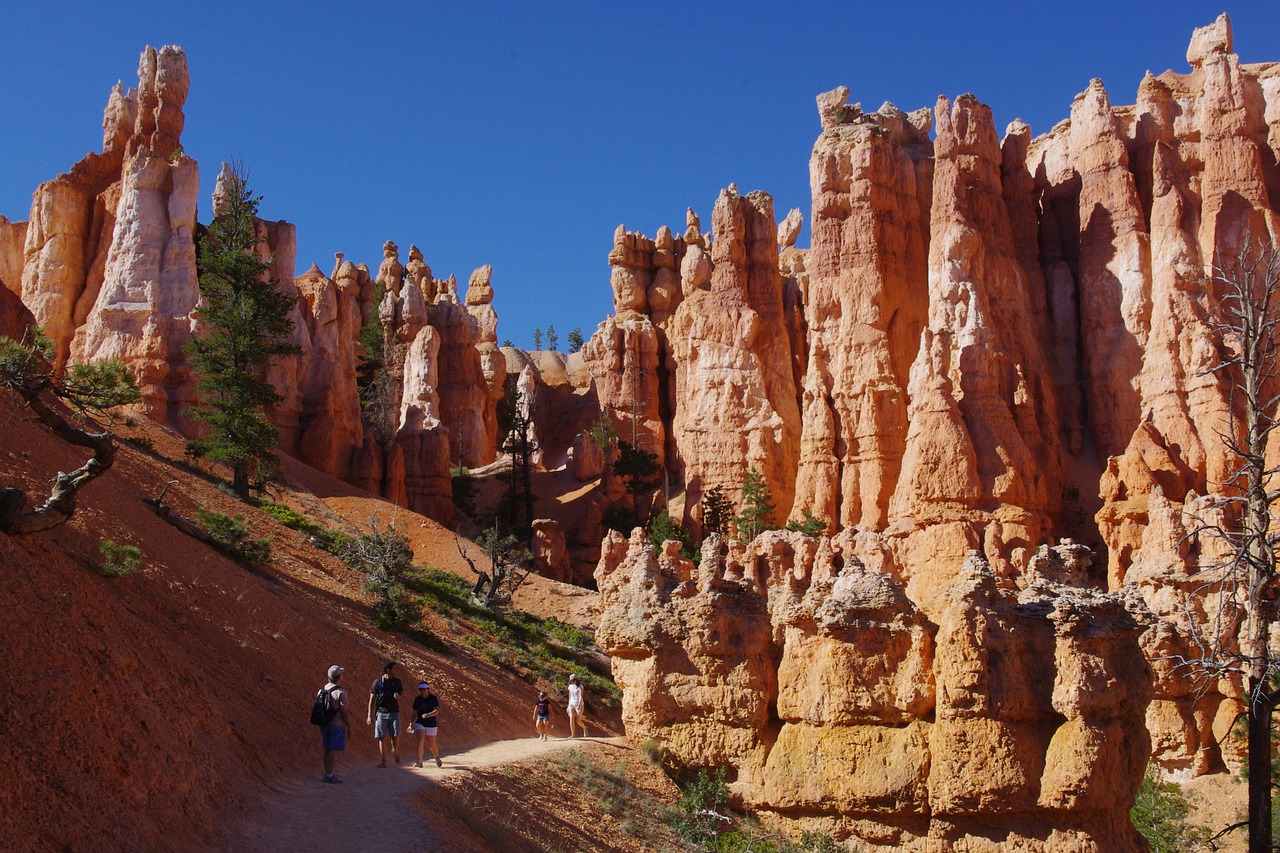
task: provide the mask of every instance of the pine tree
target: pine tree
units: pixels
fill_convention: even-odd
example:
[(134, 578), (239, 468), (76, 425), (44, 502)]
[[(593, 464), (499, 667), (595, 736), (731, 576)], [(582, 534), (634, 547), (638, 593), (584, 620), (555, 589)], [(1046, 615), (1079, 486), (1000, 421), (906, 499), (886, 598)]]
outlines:
[(555, 330), (554, 325), (549, 325), (546, 332), (547, 348), (553, 352), (557, 351), (559, 340), (558, 334)]
[(743, 487), (743, 507), (736, 519), (742, 541), (750, 541), (760, 533), (777, 527), (773, 517), (775, 508), (772, 503), (772, 496), (760, 470), (753, 468), (748, 471), (746, 482)]
[(239, 168), (233, 171), (226, 199), (226, 210), (215, 218), (197, 244), (197, 266), (201, 303), (195, 315), (202, 328), (186, 349), (195, 370), (200, 401), (194, 416), (209, 427), (207, 435), (189, 442), (189, 453), (232, 464), (234, 493), (247, 500), (251, 479), (273, 470), (277, 462), (274, 452), (278, 439), (278, 428), (265, 416), (266, 407), (283, 399), (265, 377), (272, 358), (298, 353), (298, 347), (288, 341), (294, 326), (288, 314), (296, 301), (267, 276), (271, 267), (255, 252), (261, 240), (257, 228), (257, 213), (260, 200), (247, 189), (245, 172)]
[(710, 489), (702, 497), (702, 527), (704, 536), (714, 533), (724, 536), (728, 534), (728, 525), (734, 517), (734, 507), (720, 487), (716, 486)]
[(532, 336), (533, 342), (533, 349), (536, 351), (541, 349), (542, 343), (542, 331), (540, 327), (535, 329)]
[(581, 350), (584, 343), (583, 335), (580, 328), (575, 328), (567, 334), (567, 342), (569, 349), (569, 353), (575, 353)]

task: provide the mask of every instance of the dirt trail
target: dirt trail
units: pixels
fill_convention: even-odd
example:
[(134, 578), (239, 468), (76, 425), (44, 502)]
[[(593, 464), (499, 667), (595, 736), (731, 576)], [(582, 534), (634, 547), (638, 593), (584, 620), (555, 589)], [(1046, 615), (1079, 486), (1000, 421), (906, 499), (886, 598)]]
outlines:
[[(360, 850), (375, 844), (379, 850), (448, 850), (448, 839), (413, 802), (413, 795), (443, 776), (538, 757), (583, 742), (559, 737), (545, 742), (530, 737), (486, 743), (458, 753), (442, 754), (443, 768), (436, 768), (428, 751), (423, 769), (412, 767), (417, 747), (410, 741), (408, 750), (401, 750), (401, 765), (382, 768), (348, 753), (339, 763), (338, 773), (344, 784), (335, 785), (322, 784), (319, 773), (291, 778), (276, 785), (259, 810), (237, 831), (233, 832), (224, 850), (245, 851)], [(625, 743), (623, 739), (591, 739)]]

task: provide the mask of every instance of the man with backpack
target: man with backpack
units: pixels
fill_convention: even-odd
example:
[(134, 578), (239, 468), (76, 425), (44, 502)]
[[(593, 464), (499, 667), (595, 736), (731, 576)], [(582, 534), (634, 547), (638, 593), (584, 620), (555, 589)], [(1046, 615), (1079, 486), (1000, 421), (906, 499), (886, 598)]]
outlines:
[(399, 710), (397, 697), (403, 690), (400, 680), (394, 676), (395, 662), (389, 660), (384, 664), (382, 676), (374, 682), (371, 688), (367, 722), (374, 726), (374, 737), (378, 740), (381, 762), (378, 767), (386, 767), (386, 740), (390, 739), (392, 752), (396, 765), (400, 761), (398, 753), (399, 717)]
[(334, 773), (337, 753), (344, 750), (346, 737), (350, 727), (347, 712), (348, 696), (346, 691), (337, 684), (345, 671), (342, 666), (335, 664), (328, 669), (328, 681), (318, 694), (313, 712), (312, 722), (324, 721), (321, 725), (321, 732), (324, 751), (324, 783), (336, 784), (342, 782)]

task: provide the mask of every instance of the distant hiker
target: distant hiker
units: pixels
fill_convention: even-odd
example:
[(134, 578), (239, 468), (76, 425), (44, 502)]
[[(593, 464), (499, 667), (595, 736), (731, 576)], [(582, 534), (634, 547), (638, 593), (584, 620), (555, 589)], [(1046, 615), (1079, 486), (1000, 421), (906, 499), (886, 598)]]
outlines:
[(569, 726), (569, 738), (575, 737), (575, 725), (581, 727), (583, 738), (587, 737), (587, 732), (585, 720), (585, 691), (575, 674), (569, 674), (568, 693), (569, 697), (567, 707)]
[(378, 767), (386, 767), (386, 743), (389, 738), (395, 763), (399, 764), (398, 745), (398, 737), (400, 732), (398, 696), (403, 690), (401, 683), (393, 674), (396, 666), (395, 662), (388, 660), (383, 667), (383, 674), (372, 684), (368, 708), (367, 723), (374, 726), (374, 737), (378, 740), (381, 762)]
[(437, 746), (437, 714), (440, 700), (431, 692), (429, 684), (424, 681), (418, 684), (419, 694), (413, 701), (413, 707), (415, 718), (413, 729), (417, 737), (417, 756), (416, 767), (422, 767), (425, 746), (429, 746), (438, 768), (442, 765)]
[(549, 728), (550, 700), (545, 691), (540, 691), (538, 695), (538, 699), (535, 705), (535, 711), (534, 726), (539, 735), (539, 740), (546, 741)]
[(334, 774), (337, 753), (344, 751), (346, 738), (350, 728), (347, 711), (348, 701), (347, 691), (337, 685), (345, 671), (342, 666), (334, 664), (327, 671), (328, 681), (320, 691), (320, 695), (329, 694), (328, 706), (331, 712), (329, 721), (321, 727), (321, 731), (324, 754), (323, 758), (325, 783), (336, 784), (342, 781)]

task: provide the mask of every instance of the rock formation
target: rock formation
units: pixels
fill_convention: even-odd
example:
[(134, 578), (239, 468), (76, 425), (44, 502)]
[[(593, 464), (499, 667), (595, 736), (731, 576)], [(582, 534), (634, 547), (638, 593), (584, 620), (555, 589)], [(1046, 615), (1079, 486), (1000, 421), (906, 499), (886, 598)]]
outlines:
[(137, 374), (147, 412), (158, 420), (178, 422), (181, 410), (193, 399), (194, 387), (181, 350), (191, 333), (190, 314), (197, 300), (194, 234), (199, 175), (197, 163), (184, 155), (179, 140), (184, 122), (182, 110), (189, 86), (186, 58), (180, 48), (145, 49), (140, 59), (137, 89), (114, 88), (104, 115), (103, 153), (90, 153), (69, 171), (36, 189), (26, 234), (21, 280), (22, 299), (54, 343), (55, 363), (111, 357), (123, 359)]
[(1077, 549), (1044, 557), (1044, 577), (1020, 595), (1000, 590), (995, 574), (978, 552), (969, 553), (929, 615), (907, 593), (879, 537), (849, 530), (834, 539), (768, 532), (748, 546), (707, 538), (699, 566), (681, 557), (676, 542), (658, 551), (638, 532), (628, 541), (614, 532), (605, 541), (596, 575), (603, 602), (597, 642), (612, 658), (630, 739), (655, 739), (678, 767), (733, 767), (733, 791), (749, 807), (792, 829), (817, 828), (876, 850), (988, 849), (992, 837), (1007, 847), (1037, 851), (1138, 851), (1146, 848), (1127, 816), (1150, 751), (1143, 716), (1151, 697), (1149, 670), (1137, 641), (1149, 616), (1140, 596), (1119, 597), (1055, 582), (1050, 568), (1080, 561)]
[(927, 314), (926, 266), (933, 159), (928, 135), (932, 122), (927, 110), (906, 118), (890, 104), (869, 115), (845, 103), (849, 91), (843, 87), (824, 96), (830, 110), (843, 109), (845, 121), (825, 125), (811, 155), (812, 241), (805, 263), (809, 282), (804, 304), (808, 341), (807, 371), (800, 387), (803, 431), (796, 489), (796, 504), (837, 525), (885, 526), (890, 498), (898, 480), (907, 434), (907, 381)]
[(17, 296), (21, 295), (22, 274), (24, 258), (24, 249), (28, 222), (13, 222), (0, 215), (0, 286)]
[(356, 342), (361, 320), (360, 286), (354, 269), (348, 262), (338, 268), (333, 279), (326, 276), (314, 265), (294, 281), (300, 296), (300, 305), (310, 347), (302, 361), (302, 376), (299, 381), (300, 401), (298, 456), (304, 462), (342, 479), (351, 479), (353, 450), (364, 444), (360, 405), (356, 384), (357, 352)]
[[(736, 498), (746, 467), (756, 463), (751, 436), (773, 406), (779, 443), (770, 487), (781, 509), (878, 535), (915, 604), (936, 616), (970, 550), (980, 551), (1005, 590), (1027, 587), (1038, 546), (1068, 535), (1100, 551), (1090, 579), (1117, 589), (1131, 579), (1162, 621), (1142, 639), (1148, 654), (1190, 654), (1196, 626), (1174, 617), (1203, 582), (1209, 544), (1166, 532), (1195, 533), (1186, 513), (1203, 516), (1232, 465), (1219, 436), (1231, 410), (1212, 323), (1216, 306), (1205, 272), (1231, 262), (1249, 240), (1275, 240), (1280, 231), (1280, 65), (1240, 63), (1226, 16), (1194, 34), (1187, 56), (1192, 72), (1146, 76), (1134, 106), (1117, 106), (1096, 79), (1071, 107), (1070, 117), (1038, 138), (1019, 120), (998, 141), (989, 110), (971, 96), (939, 100), (936, 110), (904, 113), (890, 104), (865, 113), (843, 87), (817, 97), (821, 131), (810, 160), (812, 247), (795, 248), (799, 217), (790, 217), (773, 235), (786, 317), (766, 332), (770, 366), (790, 363), (800, 427), (798, 441), (780, 396), (752, 389), (722, 408), (715, 383), (743, 381), (741, 363), (699, 378), (698, 366), (751, 339), (751, 326), (720, 337), (728, 313), (707, 301), (719, 282), (741, 275), (739, 208), (718, 202), (712, 243), (696, 223), (670, 246), (682, 272), (680, 300), (666, 300), (658, 281), (665, 242), (618, 230), (611, 258), (617, 316), (591, 342), (593, 373), (604, 410), (628, 412), (625, 394), (659, 401), (639, 418), (650, 444), (683, 487), (684, 522), (696, 526), (699, 496), (714, 485)], [(1220, 738), (1240, 696), (1230, 684), (1194, 696), (1181, 678), (1163, 668), (1149, 723), (1160, 763), (1172, 771), (1202, 773), (1233, 760)], [(623, 382), (619, 328), (656, 351), (657, 366)], [(687, 427), (704, 424), (715, 436), (712, 444)]]

